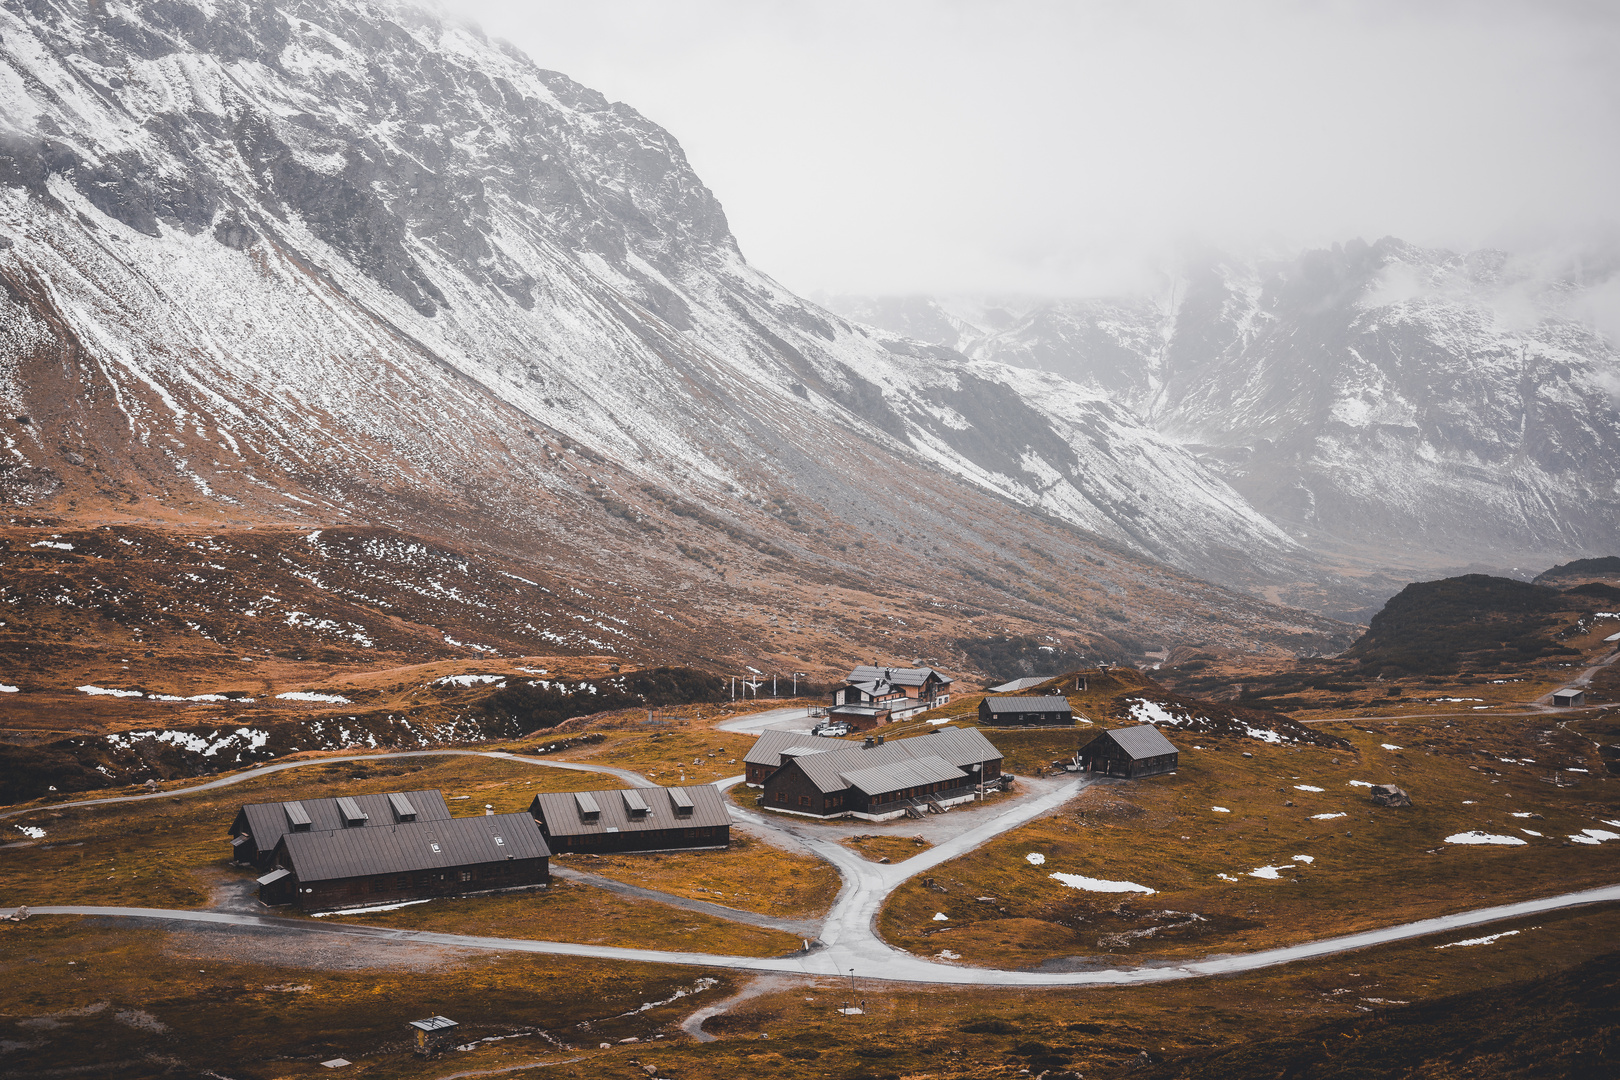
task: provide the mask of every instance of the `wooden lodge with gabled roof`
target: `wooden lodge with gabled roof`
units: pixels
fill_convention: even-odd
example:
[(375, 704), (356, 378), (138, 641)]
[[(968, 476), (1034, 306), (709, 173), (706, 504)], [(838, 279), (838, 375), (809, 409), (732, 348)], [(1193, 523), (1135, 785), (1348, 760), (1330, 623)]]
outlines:
[(307, 831), (289, 831), (278, 840), (271, 871), (258, 879), (260, 900), (268, 905), (292, 904), (305, 911), (322, 911), (536, 887), (549, 882), (549, 850), (532, 817), (522, 813)]
[(434, 789), (242, 805), (229, 831), (234, 862), (264, 869), (270, 866), (279, 843), (285, 834), (301, 832), (328, 832), (345, 829), (390, 826), (407, 822), (449, 820), (451, 815), (441, 792)]
[(780, 812), (818, 817), (851, 817), (877, 821), (946, 811), (949, 806), (972, 800), (1001, 775), (1002, 754), (978, 730), (947, 727), (926, 734), (885, 743), (882, 736), (868, 738), (865, 743), (792, 756), (764, 781), (760, 806)]
[(1077, 756), (1082, 771), (1123, 778), (1137, 778), (1174, 772), (1178, 766), (1179, 752), (1157, 728), (1149, 723), (1137, 726), (1103, 731), (1081, 748)]
[(926, 667), (900, 668), (862, 665), (856, 667), (835, 691), (833, 705), (827, 712), (828, 720), (843, 720), (858, 730), (867, 730), (949, 703), (952, 679), (934, 669)]
[(730, 817), (723, 798), (716, 787), (706, 784), (687, 787), (616, 789), (584, 792), (536, 794), (529, 811), (553, 852), (616, 853), (729, 848)]
[(988, 696), (981, 700), (979, 708), (979, 722), (987, 726), (1024, 727), (1073, 726), (1074, 712), (1065, 696), (1004, 695), (1000, 696)]
[(848, 740), (826, 736), (809, 735), (794, 731), (775, 729), (764, 729), (744, 756), (746, 785), (755, 787), (760, 786), (789, 759), (804, 754), (840, 749), (861, 744)]

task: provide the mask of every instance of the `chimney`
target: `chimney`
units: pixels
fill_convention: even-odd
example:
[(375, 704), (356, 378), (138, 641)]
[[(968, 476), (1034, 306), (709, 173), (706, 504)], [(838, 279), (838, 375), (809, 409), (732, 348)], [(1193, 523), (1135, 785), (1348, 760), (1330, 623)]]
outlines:
[(880, 734), (875, 737), (876, 745), (882, 746), (884, 743), (885, 736)]
[(871, 736), (867, 736), (864, 741), (864, 748), (873, 748), (875, 744), (875, 739)]
[(492, 804), (486, 804), (484, 810), (486, 816), (494, 816), (494, 809)]

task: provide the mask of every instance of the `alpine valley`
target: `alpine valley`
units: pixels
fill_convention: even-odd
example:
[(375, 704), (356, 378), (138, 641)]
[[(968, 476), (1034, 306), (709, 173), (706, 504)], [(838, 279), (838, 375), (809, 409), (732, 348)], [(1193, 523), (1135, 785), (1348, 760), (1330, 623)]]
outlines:
[[(1215, 262), (1188, 274), (1168, 303), (1145, 299), (1041, 305), (950, 330), (834, 314), (789, 292), (746, 262), (719, 206), (667, 131), (469, 27), (417, 10), (352, 1), (91, 3), (11, 0), (0, 7), (0, 381), (7, 530), (5, 651), (30, 671), (151, 643), (193, 659), (260, 649), (422, 658), (562, 651), (824, 673), (881, 654), (974, 669), (962, 643), (1024, 635), (1085, 655), (1123, 660), (1182, 645), (1285, 654), (1340, 651), (1355, 629), (1326, 616), (1374, 607), (1420, 568), (1597, 552), (1617, 524), (1616, 354), (1599, 338), (1555, 312), (1503, 330), (1474, 301), (1506, 285), (1502, 260), (1358, 244), (1268, 267)], [(1410, 295), (1368, 299), (1401, 269)]]

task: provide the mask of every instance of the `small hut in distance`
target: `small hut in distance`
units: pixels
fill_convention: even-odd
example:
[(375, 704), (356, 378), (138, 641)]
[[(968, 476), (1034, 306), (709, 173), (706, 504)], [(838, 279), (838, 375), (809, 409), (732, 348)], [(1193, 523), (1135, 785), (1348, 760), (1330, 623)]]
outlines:
[(1151, 723), (1137, 726), (1104, 731), (1082, 747), (1077, 756), (1082, 771), (1124, 778), (1137, 778), (1173, 772), (1178, 768), (1179, 751)]

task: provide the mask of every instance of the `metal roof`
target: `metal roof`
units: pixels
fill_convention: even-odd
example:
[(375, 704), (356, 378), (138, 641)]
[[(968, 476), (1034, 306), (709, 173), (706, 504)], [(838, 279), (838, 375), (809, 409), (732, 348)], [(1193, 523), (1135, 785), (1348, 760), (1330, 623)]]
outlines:
[(854, 770), (841, 775), (847, 786), (871, 796), (934, 783), (966, 779), (967, 774), (937, 756), (927, 756)]
[(1109, 730), (1101, 733), (1087, 747), (1102, 739), (1110, 739), (1132, 759), (1155, 757), (1179, 752), (1157, 728), (1150, 724), (1144, 724), (1139, 726)]
[[(619, 789), (593, 792), (536, 794), (529, 813), (544, 822), (545, 832), (552, 836), (569, 836), (616, 832), (651, 832), (698, 827), (729, 826), (730, 818), (720, 792), (711, 785), (698, 785), (680, 788)], [(579, 810), (582, 796), (599, 808), (599, 814), (586, 820)], [(633, 815), (627, 811), (632, 797), (643, 802), (647, 813)]]
[(402, 821), (420, 820), (415, 808), (404, 793), (393, 793), (387, 797), (397, 821)]
[(1002, 759), (1002, 754), (978, 730), (946, 727), (937, 731), (909, 738), (893, 740), (870, 748), (859, 745), (840, 750), (794, 759), (793, 764), (823, 793), (832, 793), (844, 790), (850, 786), (843, 775), (871, 768), (934, 756), (961, 770), (972, 772), (971, 766)]
[(992, 713), (1009, 712), (1072, 712), (1068, 699), (1062, 696), (1037, 696), (1015, 695), (1016, 696), (986, 697), (984, 700)]
[[(234, 835), (251, 834), (257, 851), (261, 855), (274, 850), (281, 837), (291, 831), (286, 807), (297, 805), (311, 821), (310, 832), (328, 831), (343, 828), (346, 823), (336, 797), (304, 800), (296, 804), (281, 803), (248, 804), (241, 807), (231, 831)], [(406, 793), (353, 795), (344, 797), (353, 802), (366, 816), (363, 826), (370, 828), (394, 824), (396, 820), (392, 800), (396, 794), (402, 799), (407, 794), (416, 801), (404, 800), (421, 821), (448, 820), (451, 815), (439, 790), (420, 790)]]
[(337, 798), (337, 804), (341, 815), (346, 823), (352, 825), (366, 822), (369, 816), (352, 797), (345, 796)]
[(307, 828), (311, 826), (312, 820), (309, 814), (299, 801), (290, 801), (281, 804), (290, 828), (294, 829)]
[(819, 750), (835, 750), (852, 745), (849, 741), (825, 736), (812, 736), (789, 730), (767, 729), (760, 732), (759, 737), (743, 758), (746, 763), (776, 767), (782, 764), (782, 752), (788, 748), (807, 747)]
[(328, 831), (287, 833), (281, 840), (281, 850), (300, 882), (307, 882), (458, 867), (511, 860), (549, 857), (550, 850), (530, 815), (521, 813), (429, 821), (421, 821)]
[(435, 1016), (426, 1019), (408, 1022), (410, 1026), (429, 1032), (456, 1027), (459, 1023), (442, 1016)]
[(1013, 680), (1000, 685), (989, 688), (991, 693), (1003, 693), (1016, 692), (1037, 686), (1050, 680), (1052, 676), (1042, 676), (1040, 677), (1026, 677)]
[(848, 683), (863, 682), (886, 681), (898, 686), (922, 686), (931, 674), (942, 683), (949, 685), (953, 680), (937, 670), (928, 667), (910, 668), (861, 665), (854, 668), (846, 679)]

